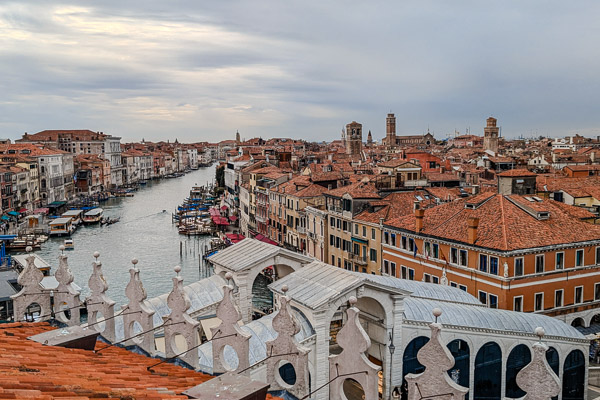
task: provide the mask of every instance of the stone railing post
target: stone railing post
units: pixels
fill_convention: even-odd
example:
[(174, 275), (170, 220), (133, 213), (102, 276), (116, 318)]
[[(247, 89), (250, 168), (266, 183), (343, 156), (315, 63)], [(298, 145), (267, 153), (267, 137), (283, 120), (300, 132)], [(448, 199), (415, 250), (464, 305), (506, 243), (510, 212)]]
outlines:
[[(199, 322), (190, 317), (187, 311), (191, 307), (191, 302), (183, 287), (183, 279), (178, 275), (182, 267), (176, 266), (174, 270), (178, 276), (173, 277), (173, 288), (167, 299), (167, 304), (171, 311), (169, 315), (164, 317), (165, 353), (167, 358), (174, 357), (188, 349), (193, 349), (179, 356), (179, 358), (195, 369), (199, 367), (199, 357), (196, 349), (199, 343), (199, 336), (198, 332)], [(179, 347), (185, 344), (185, 348)]]
[[(230, 285), (223, 286), (223, 299), (219, 304), (216, 311), (217, 318), (221, 319), (221, 324), (216, 328), (211, 328), (212, 334), (213, 373), (235, 372), (246, 370), (249, 366), (249, 342), (251, 335), (242, 331), (238, 323), (242, 318), (240, 313), (233, 301), (232, 294), (233, 287)], [(229, 271), (225, 276), (228, 281), (233, 277)], [(235, 359), (237, 355), (237, 365), (235, 365)], [(229, 345), (229, 349), (225, 348)]]
[[(278, 335), (274, 340), (266, 342), (267, 356), (267, 381), (270, 385), (270, 390), (286, 390), (297, 397), (302, 398), (307, 394), (308, 384), (308, 354), (310, 350), (299, 345), (294, 336), (300, 331), (300, 325), (294, 317), (289, 303), (291, 298), (285, 294), (288, 290), (287, 284), (282, 287), (284, 295), (280, 297), (280, 307), (278, 312), (272, 321), (272, 326)], [(289, 362), (295, 370), (296, 380), (293, 384), (289, 384), (284, 381), (279, 372), (279, 368), (287, 362)]]
[(546, 360), (546, 353), (548, 346), (542, 342), (542, 338), (545, 334), (544, 328), (539, 327), (535, 329), (535, 334), (541, 339), (532, 346), (533, 352), (533, 356), (532, 361), (519, 372), (516, 377), (517, 385), (527, 393), (521, 400), (549, 400), (560, 393), (561, 388), (560, 381)]
[(455, 361), (447, 346), (441, 343), (440, 336), (442, 325), (437, 323), (437, 319), (442, 313), (441, 309), (435, 308), (433, 312), (436, 322), (430, 324), (431, 334), (431, 338), (428, 343), (421, 348), (417, 354), (418, 361), (425, 367), (425, 371), (419, 374), (409, 374), (405, 377), (408, 384), (408, 400), (417, 400), (425, 398), (450, 398), (458, 400), (464, 399), (468, 389), (459, 385), (451, 379), (447, 372), (454, 366)]
[[(123, 316), (124, 338), (132, 338), (126, 342), (126, 345), (137, 345), (143, 350), (152, 355), (155, 353), (154, 333), (149, 331), (153, 328), (153, 317), (154, 311), (149, 308), (145, 303), (147, 295), (139, 276), (140, 270), (136, 267), (138, 260), (134, 258), (132, 261), (133, 267), (129, 270), (130, 274), (130, 280), (125, 291), (130, 303), (126, 305), (122, 306), (123, 312)], [(143, 332), (148, 332), (142, 335), (138, 335)]]
[(364, 330), (359, 321), (359, 310), (355, 305), (357, 301), (356, 297), (352, 296), (349, 299), (350, 307), (347, 311), (347, 322), (337, 334), (337, 341), (342, 350), (341, 354), (329, 356), (329, 379), (333, 380), (329, 386), (330, 400), (336, 400), (347, 399), (343, 392), (343, 385), (345, 380), (352, 379), (360, 384), (364, 392), (364, 400), (378, 400), (378, 372), (380, 367), (370, 362), (365, 354), (371, 344), (370, 338)]
[[(50, 319), (51, 307), (51, 303), (50, 292), (43, 290), (40, 284), (44, 277), (42, 272), (35, 266), (35, 258), (31, 253), (26, 259), (26, 266), (19, 275), (17, 281), (22, 288), (19, 292), (10, 297), (13, 301), (14, 321), (19, 322), (29, 320), (33, 320), (33, 316), (30, 316), (28, 309), (31, 306), (39, 306), (39, 313), (40, 320), (46, 320)], [(29, 254), (33, 250), (29, 245), (26, 250)]]
[(59, 249), (62, 253), (59, 257), (59, 266), (54, 276), (58, 282), (57, 290), (54, 294), (54, 312), (57, 319), (69, 326), (80, 325), (80, 309), (82, 303), (79, 297), (80, 293), (73, 285), (74, 277), (68, 265), (68, 257), (64, 255), (64, 245), (60, 245)]
[(92, 326), (94, 330), (98, 331), (109, 342), (114, 343), (116, 339), (114, 313), (114, 308), (115, 302), (105, 294), (108, 289), (108, 285), (102, 272), (102, 263), (98, 261), (99, 252), (94, 252), (93, 256), (97, 260), (92, 263), (93, 270), (88, 282), (89, 287), (91, 292), (90, 296), (86, 299), (88, 314), (88, 326)]

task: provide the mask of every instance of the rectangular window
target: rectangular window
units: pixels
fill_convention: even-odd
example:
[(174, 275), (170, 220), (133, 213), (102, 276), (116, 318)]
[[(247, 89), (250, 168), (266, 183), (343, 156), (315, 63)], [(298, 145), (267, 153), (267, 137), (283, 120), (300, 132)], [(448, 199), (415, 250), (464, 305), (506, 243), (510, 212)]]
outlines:
[(339, 219), (336, 220), (337, 229), (341, 229), (341, 220)]
[(336, 237), (336, 248), (338, 248), (339, 250), (341, 242), (339, 237)]
[(600, 283), (596, 283), (594, 287), (594, 300), (600, 300)]
[(366, 230), (366, 226), (363, 226), (362, 229), (362, 236), (365, 237), (367, 236)]
[(410, 280), (414, 280), (414, 269), (410, 269), (409, 267), (408, 274), (408, 279)]
[(334, 235), (330, 235), (330, 246), (334, 246), (335, 240), (335, 239)]
[(396, 236), (395, 234), (391, 234), (391, 243), (389, 243), (393, 246), (396, 246)]
[(343, 222), (342, 220), (342, 230), (344, 231), (348, 231), (348, 222), (344, 220)]
[(543, 300), (544, 294), (542, 293), (537, 293), (535, 294), (534, 311), (539, 311), (543, 310)]
[(579, 267), (584, 265), (584, 250), (582, 249), (580, 249), (576, 251), (576, 259), (575, 266)]
[(545, 268), (544, 269), (545, 259), (544, 255), (536, 255), (535, 262), (535, 272), (538, 273), (543, 273)]
[(522, 276), (523, 274), (523, 259), (522, 257), (520, 258), (515, 258), (514, 263), (514, 276)]
[(427, 282), (431, 282), (431, 277), (430, 275), (425, 273), (424, 276), (424, 281)]
[(575, 304), (581, 304), (583, 301), (583, 286), (579, 286), (575, 288), (575, 298), (574, 300)]
[(388, 232), (384, 232), (384, 242), (385, 244), (389, 244), (389, 234)]
[(487, 293), (482, 291), (478, 291), (478, 295), (479, 301), (483, 304), (487, 304)]
[(468, 258), (468, 254), (467, 250), (460, 250), (459, 253), (459, 264), (466, 267), (468, 265), (468, 261), (467, 256)]
[(596, 264), (600, 264), (600, 247), (596, 247), (596, 257), (595, 262)]
[(522, 312), (523, 298), (522, 296), (515, 296), (513, 300), (513, 310), (518, 312)]
[(334, 265), (335, 267), (335, 256), (332, 255), (331, 258), (331, 265)]
[(436, 276), (432, 276), (432, 283), (437, 284), (439, 284), (439, 278)]
[(392, 262), (390, 263), (391, 269), (391, 275), (395, 277), (396, 277), (396, 263)]
[(358, 224), (354, 224), (354, 227), (355, 235), (358, 235), (359, 233), (359, 228)]
[(389, 275), (389, 262), (388, 260), (384, 260), (384, 273)]
[(401, 236), (401, 248), (406, 250), (407, 248), (407, 238), (405, 236)]
[(403, 279), (407, 279), (407, 268), (406, 266), (402, 266), (401, 269), (401, 278)]
[(424, 242), (424, 254), (426, 257), (430, 257), (431, 255), (431, 246), (430, 242)]
[(496, 295), (490, 294), (489, 295), (489, 307), (492, 308), (498, 308), (498, 298)]
[(452, 287), (456, 287), (454, 288), (458, 287), (457, 283), (455, 282), (450, 282), (450, 286)]
[(467, 292), (467, 286), (463, 285), (459, 285), (459, 289), (464, 291)]
[(556, 262), (555, 269), (563, 269), (564, 267), (564, 252), (557, 252), (556, 255)]
[(433, 244), (432, 247), (432, 257), (436, 259), (440, 258), (439, 257), (439, 245), (437, 244)]
[(372, 261), (376, 262), (377, 260), (377, 251), (374, 249), (370, 249), (370, 261)]
[(498, 258), (496, 257), (491, 256), (489, 257), (490, 267), (490, 273), (496, 275), (498, 274)]
[(454, 264), (458, 264), (458, 250), (455, 248), (451, 248), (450, 253), (450, 263)]
[(372, 228), (371, 231), (371, 239), (374, 240), (376, 239), (376, 232), (374, 228)]
[(479, 257), (479, 270), (483, 272), (487, 272), (487, 256), (484, 254), (480, 254)]
[(555, 307), (562, 307), (563, 305), (563, 289), (559, 289), (561, 290), (555, 290)]

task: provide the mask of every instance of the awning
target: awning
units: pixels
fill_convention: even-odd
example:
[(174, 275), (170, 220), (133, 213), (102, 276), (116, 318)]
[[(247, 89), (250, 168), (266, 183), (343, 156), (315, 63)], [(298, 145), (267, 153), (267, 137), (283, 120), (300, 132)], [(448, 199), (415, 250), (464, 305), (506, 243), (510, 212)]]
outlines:
[(0, 219), (5, 220), (10, 220), (10, 218), (8, 216), (4, 215), (3, 214), (0, 218)]
[(261, 241), (265, 243), (271, 244), (277, 246), (278, 246), (278, 243), (268, 238), (261, 234), (257, 234), (254, 238), (255, 239)]
[(363, 239), (352, 237), (351, 236), (351, 240), (358, 243), (364, 244), (368, 244), (368, 241)]
[(19, 213), (26, 213), (28, 210), (25, 208), (21, 208), (19, 211)]
[(233, 215), (229, 217), (229, 220), (232, 222), (238, 221), (236, 220), (238, 219), (237, 216)]
[(56, 201), (47, 205), (48, 208), (58, 208), (66, 204), (66, 202), (64, 201)]
[(214, 223), (217, 225), (229, 225), (227, 218), (218, 216), (213, 216), (212, 219), (213, 223)]
[(221, 210), (227, 210), (228, 208), (228, 206), (227, 205), (223, 205), (222, 207), (221, 205)]
[(10, 211), (6, 214), (13, 216), (18, 216), (20, 215), (19, 212), (14, 211)]
[(34, 214), (47, 214), (49, 211), (49, 209), (47, 208), (38, 208), (33, 211)]

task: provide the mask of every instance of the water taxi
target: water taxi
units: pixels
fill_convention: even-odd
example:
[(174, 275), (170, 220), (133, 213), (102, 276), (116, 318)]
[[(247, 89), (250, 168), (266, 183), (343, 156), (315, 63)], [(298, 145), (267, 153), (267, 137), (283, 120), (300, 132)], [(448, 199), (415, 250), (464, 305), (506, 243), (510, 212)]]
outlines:
[(72, 224), (72, 219), (69, 217), (60, 217), (62, 218), (57, 218), (53, 220), (49, 223), (50, 231), (50, 235), (56, 236), (69, 235), (75, 230)]
[(64, 246), (65, 250), (73, 250), (74, 248), (74, 243), (72, 239), (65, 239), (64, 242)]
[(99, 223), (101, 220), (103, 216), (103, 209), (98, 207), (90, 210), (83, 215), (83, 220), (84, 224), (90, 224)]

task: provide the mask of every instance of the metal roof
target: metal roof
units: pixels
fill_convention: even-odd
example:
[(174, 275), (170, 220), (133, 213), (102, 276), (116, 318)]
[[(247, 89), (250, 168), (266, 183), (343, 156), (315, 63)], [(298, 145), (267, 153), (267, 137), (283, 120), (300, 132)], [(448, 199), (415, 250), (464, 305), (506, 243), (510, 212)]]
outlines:
[[(275, 339), (277, 335), (272, 326), (272, 320), (277, 313), (275, 312), (240, 327), (245, 332), (251, 334), (249, 346), (249, 360), (251, 366), (266, 358), (266, 342)], [(198, 348), (200, 370), (212, 372), (213, 363), (212, 350), (212, 343), (205, 343)], [(299, 342), (315, 334), (313, 327), (302, 313), (292, 308), (293, 313), (300, 325), (301, 329), (295, 336), (296, 340)], [(235, 365), (236, 361), (236, 357), (235, 352), (231, 349), (225, 348), (224, 353), (225, 359), (229, 365)]]
[(575, 328), (553, 317), (532, 313), (527, 313), (481, 307), (471, 305), (452, 303), (436, 300), (409, 297), (404, 300), (405, 314), (406, 320), (430, 323), (434, 321), (432, 311), (435, 307), (442, 309), (442, 314), (438, 319), (439, 323), (470, 328), (489, 329), (514, 333), (533, 334), (536, 327), (544, 328), (546, 335), (576, 339), (586, 339), (583, 335)]
[(309, 263), (312, 259), (286, 249), (251, 238), (245, 238), (239, 242), (209, 257), (208, 260), (213, 263), (232, 271), (240, 271), (245, 269), (270, 257), (282, 255), (304, 263)]
[(385, 286), (397, 288), (411, 292), (411, 297), (417, 297), (431, 299), (435, 299), (452, 302), (482, 305), (477, 298), (458, 288), (437, 284), (411, 280), (402, 279), (394, 277), (359, 273), (355, 272), (353, 273), (363, 276), (368, 280), (379, 284)]
[(10, 300), (10, 297), (18, 292), (13, 285), (11, 285), (9, 281), (17, 282), (18, 275), (17, 271), (13, 269), (6, 269), (4, 270), (0, 270), (0, 301)]
[[(314, 261), (299, 270), (280, 279), (269, 285), (269, 288), (278, 293), (282, 293), (281, 288), (284, 284), (288, 286), (288, 290), (287, 294), (295, 301), (308, 307), (314, 309), (336, 298), (350, 290), (359, 286), (366, 281), (367, 274), (356, 274), (334, 266), (317, 261)], [(390, 287), (393, 290), (398, 288)]]

